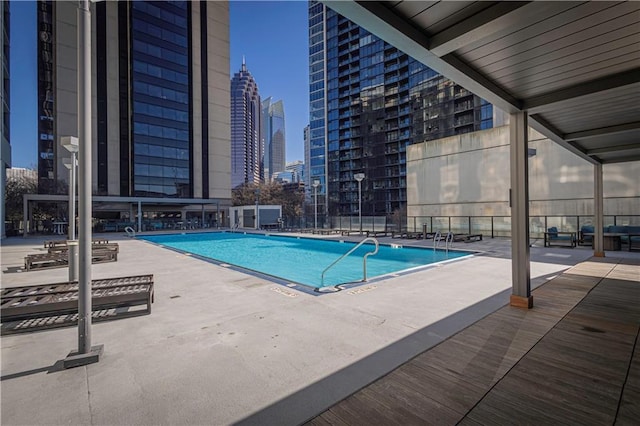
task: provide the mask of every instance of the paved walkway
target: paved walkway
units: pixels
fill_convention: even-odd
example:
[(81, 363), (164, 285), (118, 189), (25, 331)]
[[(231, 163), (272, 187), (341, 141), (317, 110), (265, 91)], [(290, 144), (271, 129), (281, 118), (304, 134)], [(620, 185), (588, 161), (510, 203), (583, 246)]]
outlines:
[[(469, 244), (459, 243), (460, 248), (479, 250), (479, 256), (398, 277), (390, 277), (347, 291), (317, 296), (177, 253), (141, 241), (122, 238), (118, 262), (93, 265), (93, 279), (152, 273), (155, 278), (155, 301), (152, 314), (93, 325), (93, 344), (104, 344), (105, 353), (100, 363), (69, 370), (60, 370), (60, 360), (77, 347), (77, 331), (74, 327), (1, 336), (1, 410), (3, 424), (230, 424), (238, 422), (281, 425), (300, 424), (505, 305), (509, 299), (511, 278), (509, 241), (498, 239)], [(66, 268), (29, 272), (17, 272), (25, 254), (43, 251), (42, 239), (10, 239), (2, 243), (2, 287), (59, 282), (67, 278)], [(589, 249), (548, 249), (532, 247), (531, 282), (538, 286), (591, 256)], [(418, 245), (426, 242), (387, 239), (382, 241)]]

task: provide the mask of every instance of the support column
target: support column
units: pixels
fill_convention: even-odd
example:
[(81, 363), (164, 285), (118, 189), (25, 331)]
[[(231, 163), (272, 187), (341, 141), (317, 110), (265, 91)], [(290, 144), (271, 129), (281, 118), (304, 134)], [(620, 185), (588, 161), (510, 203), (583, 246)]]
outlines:
[(138, 201), (138, 232), (142, 232), (142, 202), (140, 201)]
[(510, 195), (511, 213), (512, 263), (512, 294), (510, 298), (511, 306), (527, 308), (533, 308), (533, 298), (531, 294), (530, 277), (529, 219), (528, 168), (528, 118), (526, 112), (519, 112), (511, 115), (510, 120), (510, 173), (511, 191)]
[(602, 164), (599, 163), (594, 166), (594, 227), (593, 248), (595, 257), (605, 257), (603, 235), (603, 229), (604, 225), (603, 216), (603, 181)]

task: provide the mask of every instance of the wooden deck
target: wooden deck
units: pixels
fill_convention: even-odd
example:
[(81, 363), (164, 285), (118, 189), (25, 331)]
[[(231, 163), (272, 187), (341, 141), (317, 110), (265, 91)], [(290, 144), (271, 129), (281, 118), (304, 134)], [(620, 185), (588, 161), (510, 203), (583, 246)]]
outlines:
[(592, 259), (572, 268), (534, 291), (534, 309), (528, 311), (507, 306), (488, 316), (331, 407), (307, 423), (311, 425), (414, 424), (512, 425), (517, 424), (638, 424), (640, 417), (640, 343), (638, 337), (640, 326), (640, 260)]

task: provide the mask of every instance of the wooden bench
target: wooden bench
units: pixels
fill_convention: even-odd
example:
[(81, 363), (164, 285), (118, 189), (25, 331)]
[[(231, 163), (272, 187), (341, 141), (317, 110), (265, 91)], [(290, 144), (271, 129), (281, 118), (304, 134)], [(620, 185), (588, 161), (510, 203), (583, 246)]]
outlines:
[[(51, 252), (34, 254), (27, 255), (24, 260), (24, 270), (29, 271), (36, 269), (40, 269), (64, 267), (68, 266), (68, 248), (64, 249), (60, 246), (55, 247), (50, 247)], [(117, 261), (120, 246), (116, 243), (110, 243), (108, 244), (98, 244), (92, 245), (92, 263), (102, 263), (106, 262)]]
[(350, 230), (344, 229), (346, 230), (339, 230), (342, 236), (359, 235), (364, 234), (367, 238), (369, 235), (369, 231), (367, 230), (363, 230), (362, 233), (358, 230)]
[[(67, 247), (67, 241), (69, 240), (47, 240), (49, 241), (44, 241), (44, 248), (50, 249), (52, 248), (63, 247)], [(110, 240), (103, 238), (96, 238), (92, 239), (92, 244), (108, 244)]]
[[(2, 290), (1, 297), (1, 319), (3, 323), (7, 322), (72, 314), (78, 312), (78, 282), (64, 282), (63, 283), (7, 288)], [(147, 309), (116, 313), (118, 317), (146, 314), (151, 314), (151, 305), (154, 301), (153, 274), (124, 277), (92, 280), (91, 286), (92, 302), (92, 310), (97, 311), (134, 306), (145, 305)]]
[(457, 242), (469, 242), (482, 241), (483, 239), (483, 235), (481, 234), (455, 234), (454, 237), (454, 241)]

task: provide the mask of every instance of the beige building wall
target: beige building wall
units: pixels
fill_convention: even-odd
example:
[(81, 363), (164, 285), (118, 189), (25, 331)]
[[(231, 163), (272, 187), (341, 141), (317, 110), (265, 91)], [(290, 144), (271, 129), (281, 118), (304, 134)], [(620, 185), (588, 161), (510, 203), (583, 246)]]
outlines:
[(207, 2), (208, 38), (207, 42), (208, 54), (209, 117), (209, 198), (217, 198), (228, 199), (230, 205), (231, 193), (231, 142), (230, 119), (230, 63), (229, 6), (228, 2)]
[(107, 189), (108, 195), (116, 196), (120, 196), (120, 132), (119, 65), (118, 34), (118, 2), (106, 2), (106, 6), (107, 70), (107, 123), (108, 127), (107, 132), (107, 165), (108, 169), (107, 180)]
[[(509, 149), (509, 126), (504, 126), (482, 131), (465, 134), (409, 146), (407, 150), (407, 216), (510, 216), (509, 199), (510, 178)], [(529, 159), (530, 216), (558, 216), (593, 215), (594, 168), (592, 164), (578, 157), (531, 129), (529, 133), (529, 147), (536, 149), (536, 154)], [(604, 195), (604, 215), (640, 215), (640, 161), (603, 165)]]
[(202, 170), (203, 161), (202, 154), (202, 93), (200, 88), (202, 83), (201, 72), (201, 36), (200, 13), (201, 11), (199, 2), (192, 2), (191, 7), (191, 19), (192, 31), (191, 35), (192, 47), (192, 58), (191, 67), (193, 71), (191, 76), (192, 100), (192, 116), (193, 138), (193, 162), (192, 166), (194, 171), (192, 184), (194, 198), (203, 198), (203, 192), (202, 172), (195, 172)]

